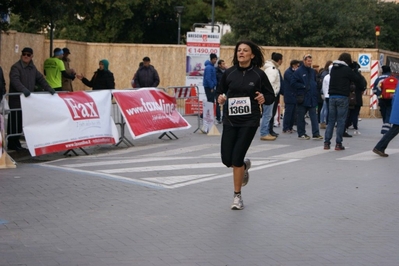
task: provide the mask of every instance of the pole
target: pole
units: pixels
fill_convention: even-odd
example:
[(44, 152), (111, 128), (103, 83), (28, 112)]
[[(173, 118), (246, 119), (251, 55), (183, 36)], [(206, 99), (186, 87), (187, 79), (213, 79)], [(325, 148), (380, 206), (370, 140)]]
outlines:
[(378, 36), (376, 34), (376, 49), (378, 49)]
[(215, 0), (212, 0), (212, 8), (211, 27), (212, 27), (211, 31), (213, 34), (214, 30), (214, 14), (215, 4)]
[(180, 39), (181, 31), (181, 15), (182, 14), (178, 13), (178, 44), (180, 44), (180, 41), (181, 37)]
[(50, 26), (50, 57), (52, 56), (53, 44), (53, 38), (54, 26), (53, 19), (51, 19)]

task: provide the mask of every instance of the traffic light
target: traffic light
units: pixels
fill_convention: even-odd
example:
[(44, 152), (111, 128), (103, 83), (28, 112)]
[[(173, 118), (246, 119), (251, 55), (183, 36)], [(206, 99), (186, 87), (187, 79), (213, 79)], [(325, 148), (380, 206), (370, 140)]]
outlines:
[(375, 32), (376, 36), (379, 36), (380, 34), (380, 26), (375, 26)]

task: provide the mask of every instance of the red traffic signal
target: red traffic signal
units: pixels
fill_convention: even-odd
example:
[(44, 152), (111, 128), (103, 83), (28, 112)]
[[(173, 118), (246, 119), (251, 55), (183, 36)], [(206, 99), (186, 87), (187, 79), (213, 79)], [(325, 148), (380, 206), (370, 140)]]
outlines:
[(380, 26), (375, 26), (375, 32), (376, 36), (379, 36), (380, 34)]

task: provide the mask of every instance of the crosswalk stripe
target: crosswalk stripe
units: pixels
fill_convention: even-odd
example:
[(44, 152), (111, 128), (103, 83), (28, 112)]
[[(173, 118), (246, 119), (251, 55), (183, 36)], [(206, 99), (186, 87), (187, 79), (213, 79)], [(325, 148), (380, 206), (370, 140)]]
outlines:
[[(374, 153), (370, 150), (365, 152), (359, 153), (352, 155), (339, 158), (336, 160), (346, 160), (363, 161), (369, 161), (381, 158), (381, 157)], [(392, 154), (399, 153), (399, 149), (390, 149), (385, 151), (388, 154)]]
[[(259, 145), (255, 145), (250, 147), (247, 153), (249, 155), (254, 154), (252, 153), (257, 153), (271, 150), (278, 149), (290, 146), (291, 145), (287, 145), (273, 144), (274, 145), (266, 144), (263, 144)], [(220, 158), (220, 151), (218, 152), (216, 153), (205, 154), (200, 156), (201, 157), (205, 157)], [(218, 149), (220, 150), (220, 144), (219, 146)]]
[(303, 159), (309, 157), (314, 156), (325, 153), (327, 152), (322, 148), (324, 147), (313, 147), (315, 148), (306, 149), (293, 152), (287, 153), (271, 156), (271, 158), (286, 159)]
[(159, 157), (155, 158), (137, 158), (122, 160), (115, 160), (99, 161), (86, 163), (66, 164), (61, 166), (65, 167), (69, 167), (73, 168), (82, 167), (87, 167), (100, 166), (111, 165), (130, 164), (148, 162), (164, 161), (175, 160), (181, 160), (194, 159), (197, 157)]
[(133, 151), (137, 152), (142, 151), (153, 149), (157, 148), (162, 147), (170, 146), (172, 144), (167, 144), (164, 143), (160, 144), (154, 144), (143, 146), (136, 146), (130, 147), (126, 149), (122, 150), (118, 150), (112, 151), (108, 153), (100, 154), (90, 155), (84, 158), (91, 158), (89, 159), (100, 157), (106, 157), (110, 155), (116, 155), (130, 153)]
[[(201, 182), (210, 181), (216, 179), (233, 176), (232, 175), (232, 173), (228, 173), (224, 174), (214, 175), (213, 176), (201, 178), (202, 179), (197, 179), (183, 183), (180, 183), (172, 185), (166, 186), (167, 185), (161, 187), (167, 188), (171, 188), (170, 189), (182, 187), (184, 186), (196, 184)], [(281, 161), (269, 161), (269, 163), (263, 164), (257, 167), (255, 167), (251, 168), (250, 172), (253, 171), (259, 170), (276, 166), (294, 162), (299, 160), (297, 159), (289, 159), (291, 160)], [(252, 165), (254, 165), (254, 162), (252, 162)]]
[(290, 145), (272, 144), (262, 144), (260, 145), (254, 145), (249, 148), (248, 153), (255, 153), (260, 152), (277, 149), (284, 148), (290, 146)]
[[(203, 169), (214, 168), (218, 168), (223, 167), (223, 165), (220, 161), (216, 163), (206, 163), (186, 164), (164, 165), (149, 166), (141, 167), (123, 168), (115, 169), (97, 170), (98, 172), (115, 174), (116, 173), (144, 172), (155, 171), (162, 171), (177, 170), (194, 169), (198, 169), (205, 168)], [(277, 160), (263, 160), (261, 161), (254, 161), (253, 160), (252, 165), (256, 166), (257, 165), (261, 165), (275, 162)]]
[(204, 144), (206, 145), (187, 146), (189, 147), (175, 149), (169, 150), (153, 153), (146, 155), (147, 156), (155, 157), (158, 156), (172, 156), (181, 154), (186, 153), (194, 152), (207, 149), (211, 149), (212, 150), (218, 147), (220, 145), (216, 144)]
[(202, 178), (212, 176), (214, 176), (214, 174), (205, 174), (201, 175), (193, 175), (177, 176), (157, 177), (152, 177), (142, 178), (142, 180), (151, 181), (149, 182), (159, 183), (167, 185), (170, 185), (178, 183), (185, 182)]

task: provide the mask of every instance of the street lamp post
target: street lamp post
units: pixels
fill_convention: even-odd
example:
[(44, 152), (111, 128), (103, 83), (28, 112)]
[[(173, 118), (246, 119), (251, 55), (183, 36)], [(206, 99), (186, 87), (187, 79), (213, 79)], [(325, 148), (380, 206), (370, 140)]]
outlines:
[(184, 7), (185, 6), (175, 6), (174, 9), (177, 13), (178, 19), (178, 42), (176, 43), (180, 44), (181, 34), (181, 15), (183, 11)]
[(376, 40), (376, 44), (375, 42), (376, 45), (377, 50), (378, 48), (378, 37), (380, 34), (380, 26), (375, 26), (375, 30)]
[(215, 4), (215, 0), (212, 0), (212, 6), (211, 21), (211, 28), (212, 26), (211, 31), (213, 34), (214, 30), (214, 20)]

